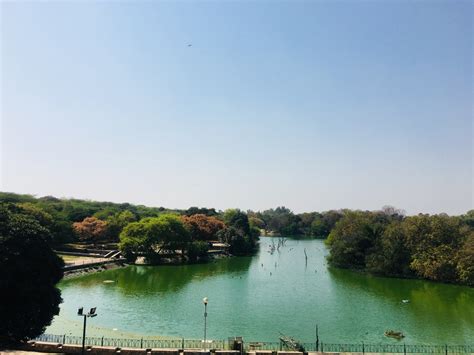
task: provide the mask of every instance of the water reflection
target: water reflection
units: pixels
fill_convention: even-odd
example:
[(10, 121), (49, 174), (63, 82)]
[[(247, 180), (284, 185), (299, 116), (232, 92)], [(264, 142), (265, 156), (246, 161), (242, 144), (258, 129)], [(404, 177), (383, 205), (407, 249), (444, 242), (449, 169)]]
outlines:
[[(217, 260), (207, 264), (175, 265), (158, 266), (160, 267), (131, 265), (125, 268), (105, 271), (100, 273), (87, 275), (62, 281), (59, 286), (62, 290), (66, 290), (70, 287), (92, 288), (100, 285), (106, 287), (114, 287), (119, 290), (124, 294), (171, 293), (179, 291), (192, 281), (198, 281), (206, 278), (219, 276), (224, 274), (231, 277), (240, 276), (248, 272), (252, 259), (251, 257), (240, 257)], [(103, 283), (108, 280), (113, 281), (113, 283)]]
[[(404, 299), (408, 299), (411, 305), (425, 305), (431, 308), (437, 308), (442, 305), (444, 306), (448, 305), (452, 308), (461, 308), (467, 306), (466, 302), (473, 299), (474, 295), (474, 289), (469, 287), (449, 285), (440, 283), (429, 282), (422, 280), (415, 280), (392, 278), (379, 277), (347, 270), (332, 268), (327, 268), (333, 281), (344, 286), (361, 292), (365, 292), (376, 296), (385, 298), (385, 300), (394, 303), (400, 303)], [(473, 309), (470, 307), (463, 312), (473, 313)]]
[[(279, 331), (307, 340), (312, 339), (316, 321), (320, 326), (320, 335), (325, 342), (340, 342), (392, 343), (397, 341), (383, 336), (385, 329), (403, 330), (407, 337), (402, 341), (408, 343), (471, 343), (474, 339), (474, 318), (473, 311), (474, 289), (424, 281), (383, 278), (345, 270), (327, 268), (326, 261), (327, 250), (321, 240), (289, 240), (271, 254), (271, 246), (278, 243), (278, 239), (262, 238), (259, 252), (255, 257), (225, 259), (207, 264), (151, 267), (133, 266), (63, 281), (60, 285), (64, 299), (60, 314), (48, 331), (55, 332), (66, 330), (80, 331), (80, 326), (76, 308), (85, 305), (96, 306), (101, 310), (100, 317), (94, 318), (94, 324), (101, 329), (118, 329), (137, 334), (200, 337), (202, 328), (202, 297), (210, 297), (209, 324), (212, 337), (220, 338), (235, 335), (257, 340), (275, 340)], [(103, 335), (102, 330), (91, 328), (91, 334)], [(409, 303), (403, 304), (402, 299), (409, 299)], [(107, 279), (115, 282), (104, 283)]]
[[(383, 310), (386, 314), (397, 315), (390, 321), (407, 331), (422, 337), (424, 333), (435, 341), (449, 341), (455, 333), (457, 338), (467, 342), (474, 337), (474, 330), (472, 326), (474, 322), (474, 308), (472, 304), (474, 297), (474, 289), (467, 287), (450, 285), (425, 281), (378, 277), (346, 270), (329, 268), (333, 286), (338, 289), (350, 289), (355, 293), (354, 302), (370, 299), (374, 311)], [(402, 300), (408, 300), (408, 303), (403, 303)]]

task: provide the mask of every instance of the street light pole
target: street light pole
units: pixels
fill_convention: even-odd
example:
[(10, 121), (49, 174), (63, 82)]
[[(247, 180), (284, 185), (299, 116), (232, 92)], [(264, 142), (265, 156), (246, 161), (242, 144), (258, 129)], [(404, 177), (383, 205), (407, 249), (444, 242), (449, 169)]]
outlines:
[(319, 349), (319, 338), (318, 329), (318, 325), (316, 325), (316, 350), (318, 353)]
[(202, 299), (205, 307), (204, 314), (204, 345), (206, 348), (206, 344), (207, 328), (207, 310), (208, 298), (206, 297)]
[(86, 327), (86, 321), (87, 317), (93, 317), (97, 316), (96, 311), (96, 307), (91, 308), (89, 312), (90, 313), (84, 314), (83, 311), (83, 307), (82, 307), (78, 309), (78, 316), (82, 316), (84, 319), (83, 324), (83, 328), (82, 347), (82, 355), (84, 355), (85, 351)]
[(86, 321), (87, 317), (84, 313), (83, 318), (83, 330), (82, 347), (82, 355), (84, 355), (85, 347), (86, 328)]

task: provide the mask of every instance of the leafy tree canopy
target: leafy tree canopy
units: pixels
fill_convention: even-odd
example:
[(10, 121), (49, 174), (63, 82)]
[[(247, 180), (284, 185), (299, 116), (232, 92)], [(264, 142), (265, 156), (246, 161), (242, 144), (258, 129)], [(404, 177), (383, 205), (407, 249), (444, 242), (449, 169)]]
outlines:
[(438, 281), (460, 283), (472, 285), (474, 280), (474, 252), (473, 229), (460, 217), (451, 217), (444, 214), (430, 216), (425, 214), (415, 216), (405, 217), (400, 213), (381, 211), (376, 212), (346, 211), (343, 218), (336, 224), (330, 234), (327, 243), (330, 249), (329, 262), (338, 267), (364, 269), (382, 275), (393, 276), (416, 277)]
[(63, 277), (62, 271), (63, 261), (53, 251), (48, 244), (50, 237), (49, 231), (44, 227), (29, 213), (25, 213), (24, 209), (10, 205), (0, 204), (0, 287), (2, 291), (2, 302), (0, 302), (0, 313), (2, 317), (0, 324), (0, 341), (4, 342), (25, 340), (33, 338), (44, 332), (45, 327), (49, 325), (54, 315), (59, 314), (59, 305), (61, 301), (60, 292), (54, 285)]
[(164, 214), (156, 217), (145, 218), (137, 222), (133, 222), (127, 225), (120, 234), (120, 248), (128, 259), (134, 259), (138, 256), (144, 256), (150, 260), (158, 259), (163, 252), (173, 252), (176, 250), (184, 251), (190, 239), (190, 235), (179, 216), (171, 214)]
[(208, 216), (217, 216), (218, 214), (214, 208), (206, 208), (190, 207), (190, 208), (185, 211), (184, 210), (184, 215), (189, 216), (195, 215), (196, 214), (200, 214)]
[(243, 235), (250, 235), (250, 227), (247, 215), (239, 209), (229, 209), (224, 212), (223, 218), (227, 226), (236, 228), (241, 231)]
[(217, 238), (216, 234), (221, 230), (225, 228), (225, 224), (221, 221), (214, 217), (210, 217), (206, 215), (202, 214), (195, 214), (190, 216), (183, 216), (182, 219), (185, 225), (188, 229), (190, 231), (192, 240), (199, 240), (203, 241), (210, 240), (216, 240)]
[(107, 223), (95, 217), (87, 217), (81, 222), (77, 222), (73, 223), (73, 227), (79, 238), (80, 239), (86, 241), (90, 241), (97, 242), (105, 239), (107, 232)]

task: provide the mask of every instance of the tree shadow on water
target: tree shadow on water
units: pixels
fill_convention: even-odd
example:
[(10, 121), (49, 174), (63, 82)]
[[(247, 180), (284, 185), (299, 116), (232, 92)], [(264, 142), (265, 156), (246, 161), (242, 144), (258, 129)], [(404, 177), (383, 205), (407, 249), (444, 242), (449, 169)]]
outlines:
[(202, 264), (170, 265), (151, 266), (133, 265), (123, 268), (105, 271), (98, 273), (65, 280), (60, 285), (61, 289), (65, 290), (70, 287), (78, 287), (91, 288), (96, 287), (113, 288), (126, 295), (147, 294), (175, 292), (183, 288), (192, 281), (199, 281), (211, 277), (217, 277), (226, 274), (234, 276), (241, 276), (248, 272), (252, 258), (250, 257), (233, 257)]
[(474, 302), (474, 289), (464, 286), (460, 286), (415, 279), (407, 279), (380, 277), (360, 272), (334, 268), (329, 268), (335, 294), (339, 294), (341, 298), (348, 294), (362, 302), (369, 300), (379, 307), (388, 307), (393, 311), (404, 315), (418, 324), (422, 324), (426, 327), (452, 322), (451, 327), (457, 327), (460, 332), (468, 328), (474, 329), (474, 310), (472, 306)]

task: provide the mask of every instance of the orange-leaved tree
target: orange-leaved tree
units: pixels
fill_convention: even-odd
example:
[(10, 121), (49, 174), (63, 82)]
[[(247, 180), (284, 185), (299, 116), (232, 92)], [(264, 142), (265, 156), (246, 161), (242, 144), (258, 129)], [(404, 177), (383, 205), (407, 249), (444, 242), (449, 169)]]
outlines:
[(101, 220), (95, 217), (87, 217), (81, 222), (77, 222), (73, 223), (73, 228), (80, 240), (87, 241), (99, 241), (105, 239), (107, 234), (107, 222)]
[(225, 228), (225, 224), (217, 218), (211, 216), (207, 216), (203, 214), (195, 214), (190, 216), (182, 216), (182, 220), (189, 231), (190, 231), (192, 240), (199, 240), (203, 241), (214, 240), (218, 239), (216, 233)]

